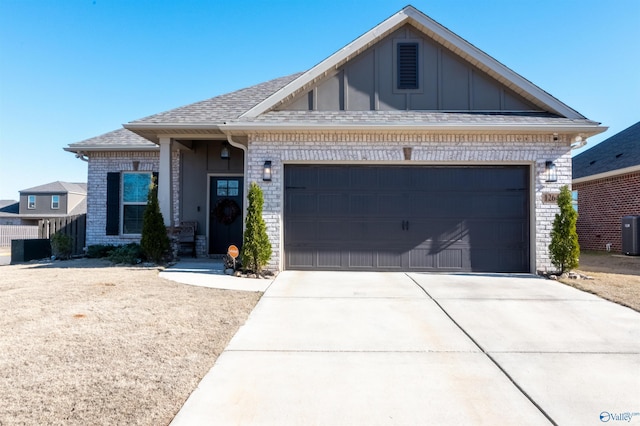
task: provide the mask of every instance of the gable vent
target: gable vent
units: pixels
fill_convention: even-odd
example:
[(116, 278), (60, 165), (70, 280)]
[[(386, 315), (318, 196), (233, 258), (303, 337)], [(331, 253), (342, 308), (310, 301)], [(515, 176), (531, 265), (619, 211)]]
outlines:
[(397, 88), (403, 90), (414, 90), (419, 88), (418, 51), (418, 43), (397, 43)]

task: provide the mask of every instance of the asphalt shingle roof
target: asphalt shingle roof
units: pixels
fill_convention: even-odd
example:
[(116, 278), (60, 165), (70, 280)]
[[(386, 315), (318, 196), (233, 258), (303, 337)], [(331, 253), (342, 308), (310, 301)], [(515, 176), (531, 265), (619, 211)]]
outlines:
[(271, 111), (251, 119), (243, 118), (230, 122), (275, 124), (279, 123), (339, 125), (343, 124), (362, 125), (387, 124), (483, 124), (520, 124), (555, 125), (573, 123), (588, 123), (597, 124), (597, 123), (582, 119), (577, 120), (564, 118), (548, 113), (463, 113), (420, 111), (373, 111)]
[(87, 183), (75, 183), (56, 181), (27, 189), (21, 190), (20, 193), (28, 193), (32, 194), (43, 193), (72, 193), (87, 194)]
[(148, 148), (157, 148), (156, 144), (126, 129), (122, 128), (79, 142), (70, 144), (69, 147), (77, 149), (80, 149), (84, 147), (101, 148), (109, 148), (118, 147), (123, 149), (135, 147)]
[(228, 120), (235, 119), (298, 77), (302, 73), (298, 73), (284, 77), (278, 78), (246, 88), (174, 109), (130, 122), (135, 124), (148, 123), (216, 123), (220, 124)]
[(593, 175), (640, 165), (640, 122), (637, 123), (611, 137), (589, 149), (579, 154), (572, 159), (573, 173), (573, 179), (576, 179)]

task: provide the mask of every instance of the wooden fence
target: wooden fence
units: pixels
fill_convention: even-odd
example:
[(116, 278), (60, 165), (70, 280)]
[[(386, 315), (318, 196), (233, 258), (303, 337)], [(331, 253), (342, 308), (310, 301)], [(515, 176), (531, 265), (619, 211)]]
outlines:
[(53, 234), (59, 232), (70, 236), (72, 243), (72, 255), (80, 255), (84, 254), (84, 248), (86, 244), (86, 214), (59, 218), (43, 219), (39, 220), (38, 225), (0, 225), (0, 247), (7, 248), (11, 248), (11, 240), (44, 239), (50, 239)]
[(35, 239), (39, 238), (39, 227), (35, 225), (0, 225), (0, 247), (11, 247), (11, 241), (15, 239)]
[(86, 242), (86, 214), (59, 218), (43, 219), (40, 220), (38, 226), (38, 238), (44, 239), (49, 238), (54, 234), (59, 232), (66, 235), (70, 236), (72, 241), (72, 255), (80, 255), (84, 254), (84, 249)]

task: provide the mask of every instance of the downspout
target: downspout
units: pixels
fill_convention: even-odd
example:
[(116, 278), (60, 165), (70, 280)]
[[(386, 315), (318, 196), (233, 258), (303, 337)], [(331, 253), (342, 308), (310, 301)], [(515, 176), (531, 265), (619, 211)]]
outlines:
[[(248, 169), (248, 147), (238, 142), (234, 141), (232, 135), (228, 133), (226, 133), (228, 143), (232, 146), (243, 150), (244, 154), (243, 175), (244, 194), (244, 198), (246, 198), (248, 191), (248, 175), (247, 177)], [(247, 208), (246, 204), (243, 199), (243, 204), (242, 208), (243, 214), (243, 235), (245, 228), (246, 223)]]

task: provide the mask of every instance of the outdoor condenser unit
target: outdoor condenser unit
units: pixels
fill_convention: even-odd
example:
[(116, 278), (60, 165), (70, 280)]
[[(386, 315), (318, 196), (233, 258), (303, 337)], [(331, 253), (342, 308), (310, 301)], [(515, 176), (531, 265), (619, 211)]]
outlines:
[(621, 219), (622, 225), (622, 253), (628, 255), (640, 255), (640, 216), (625, 216)]

